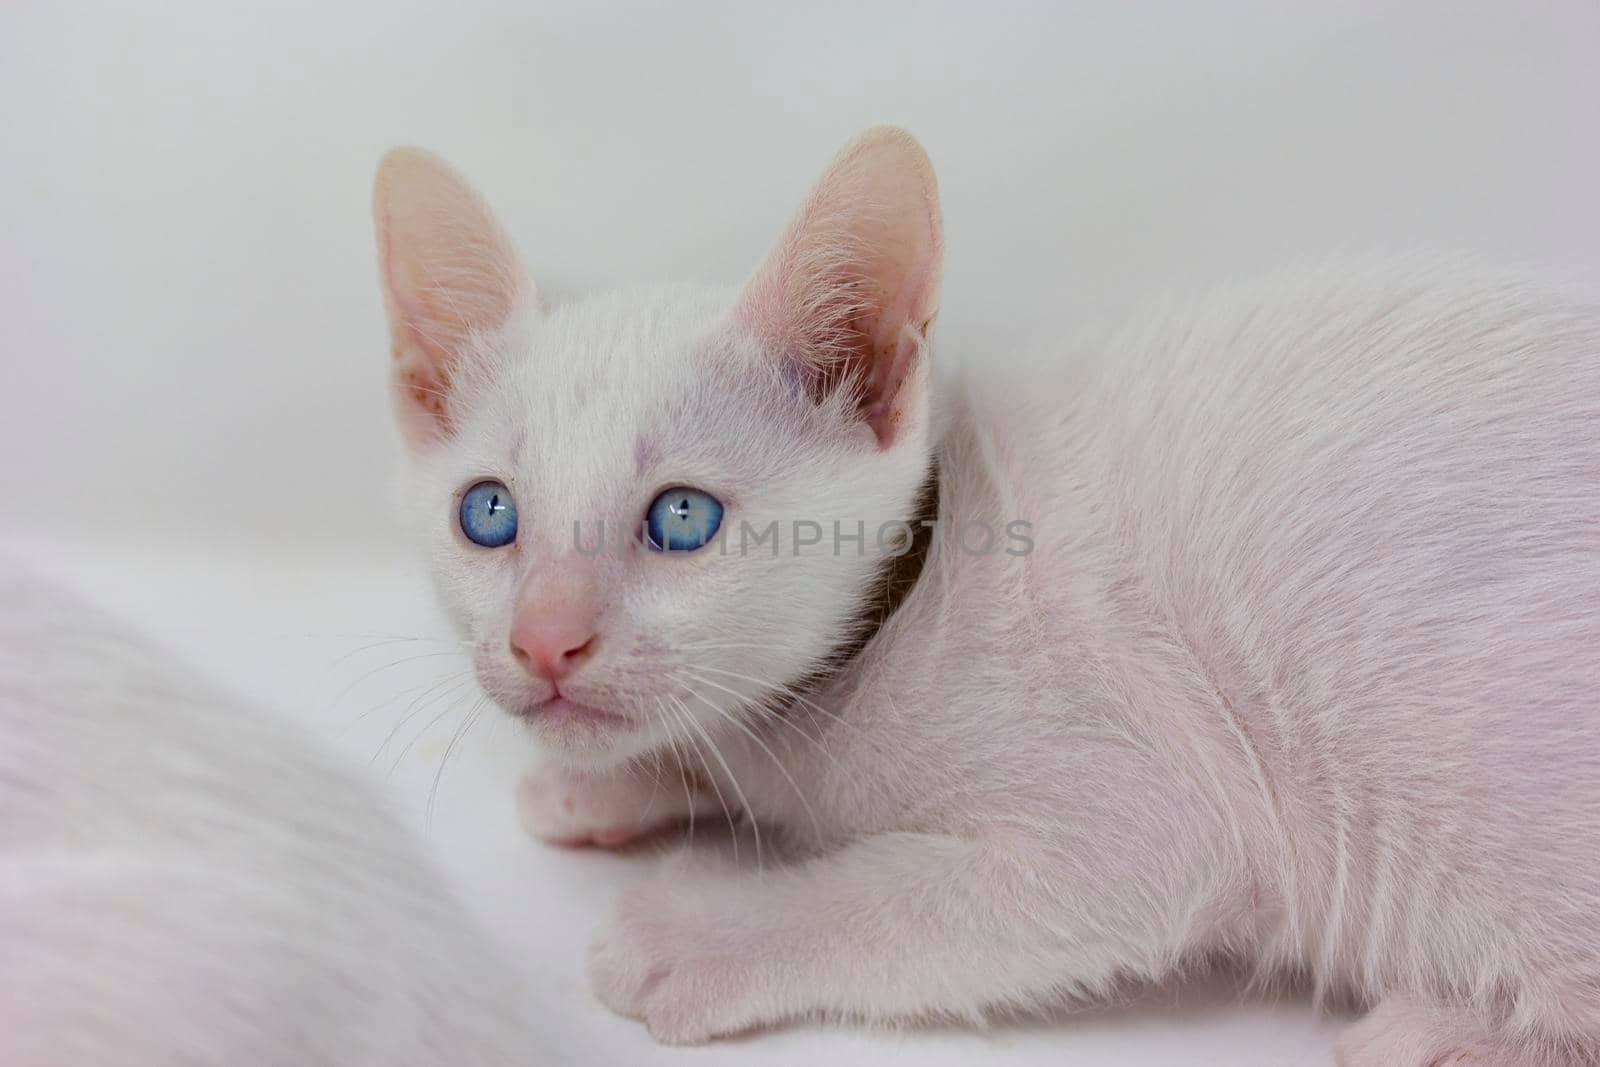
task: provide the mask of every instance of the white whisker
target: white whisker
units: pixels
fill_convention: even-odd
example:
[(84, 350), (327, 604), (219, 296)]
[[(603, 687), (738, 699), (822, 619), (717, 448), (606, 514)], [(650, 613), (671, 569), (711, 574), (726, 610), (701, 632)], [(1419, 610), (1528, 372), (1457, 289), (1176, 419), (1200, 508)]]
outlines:
[(408, 740), (386, 772), (386, 777), (392, 776), (403, 763), (406, 757), (418, 741), (427, 734), (457, 706), (452, 702), (457, 691), (460, 687), (459, 685), (451, 689), (444, 708)]
[(810, 713), (811, 708), (821, 712), (838, 724), (854, 728), (854, 724), (802, 696), (789, 687), (780, 683), (766, 682), (759, 678), (720, 668), (695, 663), (690, 669), (697, 671), (707, 671), (745, 681), (784, 693), (798, 705), (805, 707), (809, 721), (817, 733), (816, 737), (809, 735), (779, 710), (768, 707), (758, 698), (751, 698), (754, 706), (769, 713), (766, 717), (786, 724), (811, 743), (838, 768), (837, 761), (820, 740), (824, 735), (823, 729)]
[(470, 672), (460, 671), (426, 685), (423, 691), (410, 702), (368, 762), (375, 763), (381, 758), (399, 731), (412, 721), (417, 715), (440, 699), (452, 699), (456, 692), (471, 680)]
[[(758, 871), (763, 868), (762, 847), (759, 827), (753, 818), (747, 798), (732, 771), (709, 732), (675, 696), (671, 697), (683, 713), (686, 721), (706, 742), (713, 756), (729, 778), (730, 784), (740, 802), (742, 816), (750, 823), (754, 837)], [(735, 836), (735, 848), (737, 848), (737, 829), (730, 816), (729, 825)], [(714, 785), (716, 779), (712, 776)], [(724, 802), (725, 812), (727, 807)]]
[(453, 734), (442, 756), (431, 785), (425, 810), (426, 824), (431, 827), (438, 789), (445, 770), (456, 747), (478, 720), (487, 698), (482, 695), (463, 718), (462, 722)]
[(372, 677), (385, 671), (394, 669), (404, 665), (422, 660), (447, 657), (461, 657), (462, 653), (458, 651), (421, 653), (383, 664), (364, 673), (344, 688), (330, 704), (330, 709), (338, 707), (355, 688)]
[[(805, 696), (786, 683), (766, 680), (720, 668), (705, 667), (701, 665), (695, 669), (706, 669), (754, 683), (781, 692), (796, 702), (806, 705), (810, 709), (820, 713), (846, 727), (855, 728), (853, 724), (835, 712), (823, 707)], [(706, 644), (696, 643), (684, 646), (681, 651), (686, 654), (702, 652), (766, 648), (759, 644)]]
[[(690, 693), (728, 722), (740, 730), (771, 759), (778, 770), (794, 791), (812, 823), (814, 831), (820, 840), (823, 836), (820, 823), (808, 799), (796, 780), (774, 751), (760, 738), (758, 734), (734, 714), (720, 707), (692, 687), (687, 687)], [(740, 694), (711, 680), (685, 672), (691, 680), (716, 688), (743, 700)]]

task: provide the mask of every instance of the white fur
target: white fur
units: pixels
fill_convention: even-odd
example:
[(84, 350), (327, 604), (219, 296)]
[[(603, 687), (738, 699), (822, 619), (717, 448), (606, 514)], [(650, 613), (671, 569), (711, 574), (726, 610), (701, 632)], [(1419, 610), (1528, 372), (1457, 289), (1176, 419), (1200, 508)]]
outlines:
[[(791, 354), (744, 329), (734, 294), (684, 288), (611, 295), (480, 325), (450, 388), (455, 436), (418, 455), (410, 502), (445, 599), (475, 644), (487, 691), (515, 710), (527, 685), (506, 652), (506, 626), (524, 573), (570, 561), (572, 520), (604, 514), (635, 522), (660, 484), (698, 484), (728, 501), (727, 520), (905, 518), (928, 455), (940, 461), (942, 517), (1034, 524), (1032, 555), (963, 555), (948, 524), (916, 589), (855, 664), (777, 719), (750, 709), (836, 644), (877, 564), (824, 546), (798, 557), (636, 555), (608, 562), (599, 652), (574, 679), (581, 698), (636, 717), (630, 734), (544, 737), (580, 769), (543, 772), (527, 798), (615, 816), (616, 765), (689, 772), (805, 854), (764, 874), (675, 871), (626, 892), (594, 952), (599, 995), (667, 1041), (692, 1042), (798, 1016), (966, 1017), (1103, 993), (1123, 979), (1157, 979), (1216, 955), (1242, 959), (1264, 979), (1307, 977), (1320, 995), (1384, 1004), (1341, 1049), (1351, 1067), (1422, 1067), (1461, 1051), (1497, 1064), (1593, 1062), (1600, 1040), (1600, 313), (1594, 300), (1521, 278), (1432, 259), (1301, 272), (1145, 314), (1117, 335), (1061, 351), (1014, 377), (987, 365), (940, 385), (925, 420), (889, 448), (864, 445), (845, 406), (811, 406), (773, 371)], [(511, 485), (531, 535), (507, 550), (478, 550), (455, 532), (454, 495), (481, 476)], [(907, 390), (932, 389), (923, 358)], [(636, 438), (658, 459), (636, 471)]]
[(538, 1033), (514, 972), (498, 959), (409, 834), (381, 807), (373, 789), (286, 725), (217, 694), (143, 642), (71, 597), (9, 569), (0, 574), (0, 966), (0, 1061), (8, 1067), (179, 1067), (185, 1065), (322, 1066), (553, 1063), (559, 1036)]

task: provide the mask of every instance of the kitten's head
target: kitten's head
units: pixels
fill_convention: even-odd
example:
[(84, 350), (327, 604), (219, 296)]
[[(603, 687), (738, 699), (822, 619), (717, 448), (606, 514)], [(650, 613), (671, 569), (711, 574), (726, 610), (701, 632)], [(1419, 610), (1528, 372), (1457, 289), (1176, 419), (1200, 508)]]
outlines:
[(376, 176), (375, 215), (383, 292), (391, 326), (395, 407), (412, 459), (408, 501), (444, 599), (472, 644), (477, 675), (487, 693), (560, 756), (601, 766), (677, 743), (692, 746), (812, 674), (846, 643), (876, 596), (885, 555), (904, 550), (904, 526), (929, 468), (929, 371), (924, 351), (937, 300), (942, 237), (933, 174), (921, 148), (903, 131), (877, 128), (851, 143), (831, 166), (763, 266), (740, 290), (682, 287), (619, 293), (544, 308), (514, 248), (478, 195), (440, 159), (410, 148), (389, 153)]

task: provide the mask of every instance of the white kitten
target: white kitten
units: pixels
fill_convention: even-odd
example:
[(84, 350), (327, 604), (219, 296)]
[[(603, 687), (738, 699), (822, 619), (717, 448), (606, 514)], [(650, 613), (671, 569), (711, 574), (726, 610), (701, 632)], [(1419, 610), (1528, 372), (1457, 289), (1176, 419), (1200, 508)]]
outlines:
[[(987, 368), (934, 390), (926, 344), (936, 305), (942, 234), (931, 169), (905, 133), (876, 129), (844, 150), (759, 273), (739, 292), (666, 288), (542, 308), (508, 240), (463, 180), (414, 149), (390, 154), (377, 176), (376, 215), (401, 420), (415, 457), (410, 503), (444, 597), (475, 647), (480, 680), (571, 768), (534, 776), (523, 793), (528, 823), (550, 839), (617, 842), (664, 820), (734, 805), (808, 854), (764, 875), (675, 873), (627, 891), (592, 958), (598, 994), (669, 1042), (691, 1042), (804, 1015), (965, 1017), (1095, 993), (1222, 953), (1376, 1006), (1340, 1048), (1352, 1067), (1422, 1067), (1459, 1053), (1497, 1064), (1590, 1062), (1600, 1047), (1600, 310), (1593, 301), (1512, 278), (1427, 262), (1314, 273), (1147, 315), (1116, 337), (1049, 360), (1054, 368), (1008, 381)], [(598, 520), (690, 547), (699, 551), (582, 550)], [(938, 515), (937, 533), (890, 561), (873, 536), (886, 523)], [(965, 551), (1017, 523), (1032, 551)], [(778, 523), (774, 550), (745, 536)], [(655, 789), (640, 767), (684, 787)]]
[(551, 1035), (535, 1031), (516, 976), (494, 954), (409, 834), (381, 807), (372, 789), (286, 725), (216, 694), (129, 633), (60, 591), (8, 570), (0, 575), (0, 959), (0, 1061), (8, 1067), (177, 1067), (181, 1065), (402, 1065), (552, 1063)]

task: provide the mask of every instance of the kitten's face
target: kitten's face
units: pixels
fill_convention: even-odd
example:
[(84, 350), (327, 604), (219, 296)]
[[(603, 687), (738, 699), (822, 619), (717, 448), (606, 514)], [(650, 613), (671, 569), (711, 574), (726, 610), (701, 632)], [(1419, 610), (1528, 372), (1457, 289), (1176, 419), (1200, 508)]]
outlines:
[[(908, 515), (927, 460), (920, 432), (881, 453), (858, 421), (842, 418), (837, 405), (817, 405), (749, 335), (729, 323), (729, 299), (683, 291), (607, 297), (559, 308), (492, 341), (482, 384), (459, 410), (457, 435), (420, 461), (409, 503), (426, 539), (438, 586), (473, 645), (476, 670), (487, 693), (560, 751), (591, 759), (627, 757), (676, 738), (682, 743), (778, 687), (797, 681), (843, 640), (880, 563), (875, 534), (881, 525)], [(719, 537), (697, 551), (656, 552), (635, 543), (648, 509), (662, 489), (696, 487), (718, 500), (724, 509)], [(511, 646), (517, 611), (568, 614), (593, 636), (580, 664), (554, 682), (526, 668)], [(458, 517), (463, 491), (488, 478), (505, 484), (516, 504), (517, 539), (501, 548), (481, 548), (464, 534)], [(792, 523), (812, 519), (825, 531), (821, 543), (796, 548)], [(606, 717), (543, 711), (555, 692)], [(849, 534), (864, 522), (868, 545), (843, 542), (834, 554), (833, 521)], [(777, 521), (778, 537), (753, 542)]]
[[(842, 274), (835, 258), (826, 277), (805, 276), (821, 258), (804, 240), (849, 244), (849, 215), (828, 217), (829, 231), (816, 236), (797, 224), (766, 269), (741, 293), (683, 288), (615, 294), (542, 311), (498, 231), (483, 234), (485, 211), (451, 173), (411, 152), (400, 163), (423, 174), (379, 172), (378, 214), (386, 291), (396, 338), (398, 400), (415, 456), (406, 502), (444, 599), (472, 646), (476, 672), (487, 694), (566, 758), (600, 766), (675, 744), (689, 751), (782, 697), (850, 637), (887, 552), (902, 548), (894, 523), (908, 518), (928, 465), (927, 366), (920, 357), (937, 269), (937, 222), (929, 189), (918, 202), (924, 234), (905, 237), (890, 255)], [(648, 515), (664, 490), (697, 490), (722, 507), (718, 535), (697, 550), (658, 551), (648, 545)], [(480, 483), (497, 482), (493, 538), (462, 514), (464, 494)], [(867, 143), (842, 159), (858, 186)], [(879, 133), (877, 144), (898, 158), (911, 142)], [(900, 276), (907, 263), (922, 272), (910, 281)], [(463, 271), (463, 254), (485, 261)]]

